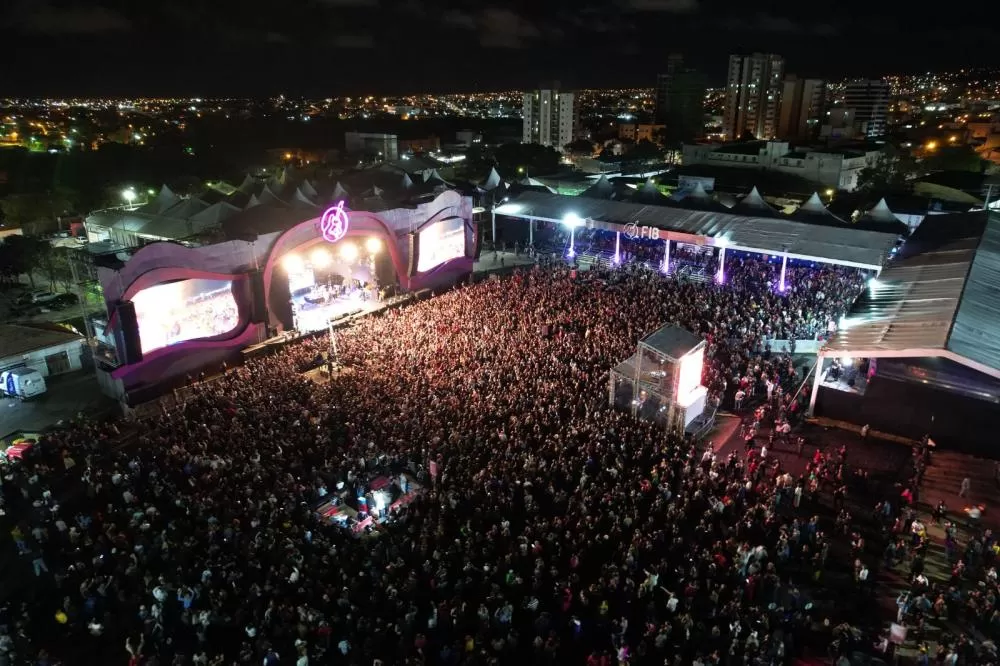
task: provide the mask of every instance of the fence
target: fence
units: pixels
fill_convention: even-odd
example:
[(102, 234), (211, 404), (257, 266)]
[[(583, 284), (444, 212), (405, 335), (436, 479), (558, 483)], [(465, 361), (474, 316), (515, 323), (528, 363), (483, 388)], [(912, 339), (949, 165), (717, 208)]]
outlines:
[(773, 353), (789, 353), (791, 344), (794, 341), (794, 353), (799, 354), (817, 354), (822, 346), (824, 340), (807, 339), (802, 340), (766, 340), (759, 351), (763, 351), (765, 347), (769, 347)]

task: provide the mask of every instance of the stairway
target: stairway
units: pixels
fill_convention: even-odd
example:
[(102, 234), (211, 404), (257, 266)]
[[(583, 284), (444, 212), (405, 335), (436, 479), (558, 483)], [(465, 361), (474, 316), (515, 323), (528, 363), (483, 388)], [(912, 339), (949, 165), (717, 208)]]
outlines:
[[(920, 495), (921, 502), (931, 507), (936, 506), (939, 500), (944, 500), (950, 511), (961, 520), (961, 513), (964, 507), (973, 502), (979, 505), (985, 505), (989, 508), (983, 515), (984, 523), (993, 524), (998, 518), (990, 515), (992, 509), (1000, 511), (1000, 490), (994, 480), (994, 461), (948, 450), (937, 450), (932, 455), (932, 460), (925, 472)], [(962, 499), (958, 496), (962, 481), (967, 476), (970, 480), (970, 496)]]

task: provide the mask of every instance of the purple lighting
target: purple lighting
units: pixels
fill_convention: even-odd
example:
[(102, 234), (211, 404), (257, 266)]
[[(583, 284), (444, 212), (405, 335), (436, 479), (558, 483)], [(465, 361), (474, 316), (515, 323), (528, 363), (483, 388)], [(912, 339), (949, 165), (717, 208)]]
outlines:
[(349, 224), (349, 219), (347, 213), (344, 209), (344, 201), (340, 201), (334, 206), (329, 208), (323, 213), (320, 224), (321, 233), (323, 237), (327, 242), (334, 243), (339, 241), (346, 235)]

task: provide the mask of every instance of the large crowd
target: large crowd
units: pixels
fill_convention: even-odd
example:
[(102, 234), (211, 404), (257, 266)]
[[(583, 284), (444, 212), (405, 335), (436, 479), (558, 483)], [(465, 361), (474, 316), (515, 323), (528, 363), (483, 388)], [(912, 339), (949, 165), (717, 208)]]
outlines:
[[(864, 275), (846, 270), (794, 268), (785, 294), (774, 289), (775, 265), (746, 258), (727, 264), (726, 284), (687, 283), (646, 270), (531, 269), (466, 287), (358, 323), (337, 334), (339, 371), (320, 384), (299, 373), (327, 350), (326, 337), (303, 341), (272, 357), (251, 361), (197, 387), (185, 405), (142, 420), (135, 443), (115, 448), (125, 424), (77, 424), (42, 441), (36, 456), (7, 471), (2, 490), (16, 545), (44, 585), (0, 616), (0, 664), (110, 663), (157, 664), (500, 664), (521, 659), (548, 664), (789, 664), (794, 655), (824, 653), (854, 607), (825, 607), (810, 596), (834, 557), (867, 562), (851, 531), (817, 516), (821, 491), (843, 499), (844, 460), (817, 454), (804, 474), (791, 475), (767, 450), (774, 440), (754, 433), (766, 423), (786, 423), (798, 409), (794, 391), (802, 380), (789, 356), (771, 352), (768, 340), (823, 335), (864, 285)], [(748, 454), (724, 456), (607, 406), (608, 369), (634, 351), (636, 341), (665, 323), (677, 323), (709, 340), (704, 378), (713, 400), (747, 409)], [(356, 488), (377, 473), (395, 476), (405, 472), (427, 489), (386, 523), (360, 537), (324, 519), (313, 509), (340, 489)], [(64, 481), (79, 492), (64, 501), (57, 485)], [(864, 599), (865, 579), (849, 593)]]

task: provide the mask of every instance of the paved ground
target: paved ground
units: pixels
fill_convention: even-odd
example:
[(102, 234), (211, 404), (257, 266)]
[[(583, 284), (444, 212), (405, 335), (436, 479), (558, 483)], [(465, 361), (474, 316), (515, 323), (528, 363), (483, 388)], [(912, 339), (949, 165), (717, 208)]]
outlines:
[[(874, 627), (884, 628), (896, 619), (896, 597), (909, 588), (910, 560), (889, 570), (881, 565), (884, 540), (870, 519), (875, 502), (883, 498), (896, 502), (912, 468), (912, 448), (908, 441), (888, 434), (861, 439), (856, 429), (842, 428), (829, 423), (808, 423), (798, 431), (806, 438), (807, 444), (801, 457), (793, 450), (778, 448), (767, 455), (779, 457), (784, 467), (795, 474), (802, 470), (816, 449), (833, 452), (843, 445), (847, 446), (849, 467), (865, 469), (870, 475), (867, 494), (853, 493), (848, 497), (848, 506), (855, 518), (855, 527), (865, 530), (867, 544), (866, 557), (878, 577), (874, 602), (854, 611), (857, 619), (863, 618)], [(983, 508), (982, 526), (1000, 530), (1000, 485), (993, 479), (994, 461), (946, 450), (934, 451), (918, 496), (918, 515), (928, 528), (930, 544), (925, 562), (925, 573), (933, 583), (948, 585), (951, 569), (944, 547), (944, 530), (933, 522), (931, 511), (938, 501), (944, 501), (949, 510), (946, 518), (959, 525), (959, 543), (964, 546), (971, 532), (965, 509), (973, 502)], [(927, 619), (924, 637), (933, 656), (939, 639), (946, 634), (971, 633), (978, 640), (985, 638), (969, 627), (948, 618), (931, 618)], [(906, 641), (897, 652), (903, 663), (914, 663), (920, 652), (912, 628)], [(724, 456), (733, 451), (743, 455), (744, 445), (736, 429), (724, 443), (716, 443), (717, 455)], [(852, 584), (849, 572), (833, 572), (826, 582), (825, 588)], [(825, 492), (816, 511), (828, 520), (831, 516), (829, 494)], [(971, 499), (957, 496), (964, 477), (971, 479)]]
[(474, 263), (474, 273), (485, 273), (518, 266), (525, 266), (534, 264), (535, 260), (524, 253), (521, 253), (516, 255), (512, 252), (501, 252), (495, 253), (491, 251), (482, 250), (480, 259)]
[(93, 370), (82, 370), (64, 375), (47, 378), (48, 391), (38, 398), (26, 401), (9, 398), (0, 398), (0, 436), (21, 430), (38, 432), (61, 421), (70, 419), (80, 412), (85, 412), (92, 418), (114, 407), (115, 403), (101, 392)]

